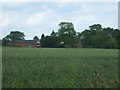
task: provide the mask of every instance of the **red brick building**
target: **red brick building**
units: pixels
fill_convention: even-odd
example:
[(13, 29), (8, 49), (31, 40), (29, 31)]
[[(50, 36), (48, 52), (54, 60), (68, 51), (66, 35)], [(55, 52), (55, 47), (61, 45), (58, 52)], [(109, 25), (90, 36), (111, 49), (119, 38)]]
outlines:
[(35, 48), (36, 47), (40, 47), (40, 42), (33, 40), (17, 40), (14, 42), (14, 46), (27, 47), (31, 47)]

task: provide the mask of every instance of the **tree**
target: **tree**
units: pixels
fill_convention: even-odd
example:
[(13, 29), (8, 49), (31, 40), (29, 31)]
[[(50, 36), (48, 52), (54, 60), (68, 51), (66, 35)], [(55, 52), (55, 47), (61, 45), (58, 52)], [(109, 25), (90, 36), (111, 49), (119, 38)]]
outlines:
[(104, 28), (101, 27), (103, 26), (99, 24), (95, 24), (90, 26), (89, 25), (89, 29), (87, 29), (80, 33), (79, 36), (84, 46), (84, 47), (88, 47), (103, 48), (116, 48), (120, 45), (116, 42), (119, 42), (118, 36), (120, 35), (120, 30), (111, 28), (110, 27)]
[(102, 25), (98, 24), (96, 24), (89, 26), (89, 27), (91, 31), (94, 30), (101, 30), (102, 29)]
[(39, 40), (38, 36), (36, 36), (32, 39), (35, 40), (39, 41), (37, 40)]
[(111, 38), (110, 42), (109, 43), (109, 47), (107, 48), (118, 48), (118, 46), (115, 38)]
[(43, 34), (42, 33), (40, 41), (41, 45), (41, 47), (45, 47), (46, 46), (45, 43), (45, 35)]
[(25, 36), (23, 32), (17, 31), (11, 31), (9, 35), (9, 38), (11, 42), (13, 42), (17, 40), (24, 40), (25, 38), (24, 39)]
[(51, 34), (49, 35), (54, 36), (55, 36), (55, 32), (53, 30)]
[(91, 40), (91, 35), (92, 37), (91, 32), (91, 31), (86, 29), (85, 31), (81, 32), (80, 38), (85, 48), (86, 47), (92, 47)]
[(102, 29), (102, 25), (98, 24), (94, 24), (94, 25), (89, 26), (89, 30), (91, 31), (91, 36), (96, 35), (96, 31), (101, 31)]
[(94, 47), (99, 48), (108, 48), (110, 44), (111, 38), (112, 37), (108, 37), (110, 36), (106, 33), (102, 31), (98, 31), (100, 32), (97, 32), (97, 34), (93, 36), (91, 36), (91, 42)]
[(8, 34), (6, 37), (2, 39), (2, 45), (5, 46), (10, 42), (10, 38)]
[(82, 32), (81, 31), (81, 35), (80, 33), (79, 36), (85, 48), (86, 47), (94, 47), (94, 45), (92, 43), (93, 40), (91, 40), (91, 36), (93, 38), (94, 35), (96, 35), (97, 31), (102, 31), (102, 25), (98, 24), (94, 24), (94, 25), (89, 26), (89, 29), (87, 29)]
[(0, 46), (2, 46), (2, 40), (0, 38)]
[(66, 35), (67, 34), (72, 35), (76, 35), (76, 31), (74, 29), (74, 25), (70, 22), (61, 22), (59, 25), (60, 27), (58, 31), (59, 35)]
[(120, 42), (119, 44), (120, 40), (119, 38), (120, 36), (120, 30), (119, 29), (115, 29), (108, 27), (107, 28), (103, 28), (104, 33), (105, 32), (112, 38), (111, 41), (112, 43), (114, 40), (114, 45), (117, 49), (120, 45)]
[(45, 35), (43, 33), (41, 36), (41, 39), (45, 37)]
[(59, 42), (58, 37), (46, 36), (42, 41), (42, 47), (48, 47), (55, 48), (59, 47)]
[(112, 32), (112, 37), (115, 38), (116, 42), (117, 49), (118, 47), (120, 50), (120, 30), (118, 29), (114, 29)]
[(24, 39), (25, 36), (23, 32), (17, 31), (11, 31), (10, 34), (9, 33), (6, 37), (5, 36), (2, 40), (3, 45), (7, 45), (9, 42), (13, 42), (17, 40), (24, 40), (25, 38)]
[(45, 36), (43, 33), (41, 36), (41, 40), (40, 40), (42, 48), (43, 47), (49, 47), (56, 48), (60, 46), (60, 40), (58, 35), (57, 32), (52, 31), (51, 35), (49, 36)]
[(76, 31), (74, 29), (74, 25), (70, 22), (61, 22), (59, 25), (60, 29), (59, 27), (58, 34), (60, 38), (60, 42), (63, 42), (64, 43), (64, 47), (74, 47), (74, 44), (78, 42), (78, 38), (76, 34)]

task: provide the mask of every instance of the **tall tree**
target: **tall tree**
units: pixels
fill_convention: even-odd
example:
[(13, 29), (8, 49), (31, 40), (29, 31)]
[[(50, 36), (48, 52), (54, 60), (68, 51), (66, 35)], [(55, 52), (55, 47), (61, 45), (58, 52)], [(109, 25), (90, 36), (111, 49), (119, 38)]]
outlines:
[(53, 30), (51, 34), (49, 35), (54, 36), (55, 36), (55, 32)]
[(10, 34), (9, 34), (5, 37), (2, 39), (2, 43), (3, 45), (7, 45), (9, 42), (13, 42), (17, 40), (24, 40), (25, 38), (24, 39), (25, 36), (23, 32), (17, 31), (11, 31)]
[(65, 46), (63, 47), (73, 47), (75, 43), (79, 42), (78, 41), (78, 37), (76, 35), (76, 31), (74, 29), (74, 25), (70, 22), (61, 22), (59, 25), (60, 29), (59, 27), (58, 34), (61, 39), (60, 41), (64, 43)]
[(93, 36), (91, 36), (91, 42), (94, 47), (99, 48), (108, 48), (110, 44), (110, 42), (112, 38), (106, 33), (102, 31), (98, 31), (100, 32), (97, 32), (97, 34)]
[(118, 48), (120, 45), (119, 41), (120, 42), (119, 36), (120, 38), (120, 30), (119, 29), (115, 29), (108, 27), (107, 28), (103, 28), (103, 31), (107, 33), (111, 38), (114, 38), (110, 41), (113, 42), (114, 40), (116, 48)]
[(24, 39), (25, 36), (23, 32), (17, 31), (11, 31), (9, 35), (9, 38), (11, 42), (14, 42), (16, 40), (24, 40), (25, 38)]
[(43, 33), (41, 36), (40, 42), (42, 47), (43, 47), (47, 46), (45, 44), (45, 35)]
[(41, 39), (45, 37), (45, 35), (43, 33), (41, 36)]
[(2, 40), (0, 38), (0, 46), (2, 46)]
[(103, 26), (99, 24), (96, 24), (89, 26), (89, 29), (87, 29), (82, 32), (81, 31), (81, 35), (80, 33), (79, 36), (85, 48), (86, 47), (90, 47), (103, 48), (117, 48), (119, 46), (117, 42), (119, 42), (118, 36), (120, 35), (120, 30), (111, 28), (110, 27), (104, 28), (101, 27)]
[(39, 41), (37, 40), (39, 40), (38, 36), (36, 36), (32, 39), (35, 40)]
[(89, 26), (89, 27), (91, 31), (94, 30), (101, 30), (102, 29), (102, 25), (98, 24), (96, 24)]
[(86, 29), (87, 30), (85, 30), (82, 32), (81, 33), (80, 38), (85, 48), (86, 47), (93, 47), (93, 45), (91, 43), (91, 39), (92, 33), (91, 35), (92, 32), (91, 31)]
[(10, 38), (8, 34), (7, 36), (2, 39), (2, 45), (5, 46), (10, 42)]

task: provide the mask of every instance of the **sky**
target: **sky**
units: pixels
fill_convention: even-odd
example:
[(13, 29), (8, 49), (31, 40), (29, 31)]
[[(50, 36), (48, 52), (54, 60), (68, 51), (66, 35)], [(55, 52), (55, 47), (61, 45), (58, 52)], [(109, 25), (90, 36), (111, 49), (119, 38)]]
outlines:
[(96, 24), (100, 24), (104, 27), (107, 27), (118, 28), (118, 3), (116, 2), (4, 2), (6, 3), (2, 3), (1, 9), (2, 13), (0, 24), (0, 30), (2, 31), (2, 35), (0, 35), (0, 39), (4, 37), (10, 33), (10, 31), (19, 31), (24, 32), (25, 36), (26, 35), (25, 39), (30, 40), (35, 36), (41, 37), (41, 34), (49, 35), (54, 29), (55, 33), (59, 28), (59, 23), (62, 22), (72, 22), (76, 31), (79, 32), (81, 32), (89, 28), (90, 25)]

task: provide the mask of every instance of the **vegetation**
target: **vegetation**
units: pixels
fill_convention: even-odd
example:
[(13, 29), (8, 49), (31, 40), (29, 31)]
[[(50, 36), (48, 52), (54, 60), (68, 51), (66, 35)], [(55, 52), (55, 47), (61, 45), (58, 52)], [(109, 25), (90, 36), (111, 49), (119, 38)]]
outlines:
[[(70, 22), (61, 22), (59, 25), (60, 28), (59, 28), (57, 32), (52, 31), (52, 32), (49, 36), (45, 36), (44, 34), (41, 35), (41, 39), (40, 39), (36, 36), (32, 39), (35, 40), (40, 40), (41, 44), (42, 47), (46, 47), (59, 48), (71, 48), (75, 47), (76, 44), (81, 41), (81, 42), (85, 48), (120, 48), (119, 45), (120, 47), (120, 38), (119, 40), (120, 34), (120, 30), (118, 29), (114, 29), (109, 27), (105, 28), (101, 27), (103, 26), (99, 24), (95, 24), (88, 27), (90, 28), (83, 31), (80, 33), (81, 32), (76, 32), (74, 28), (74, 25)], [(12, 42), (16, 40), (24, 40), (25, 35), (23, 35), (25, 34), (19, 31), (12, 31), (11, 33), (4, 38), (2, 39), (3, 43), (3, 46), (7, 45), (10, 42)]]
[(112, 49), (87, 49), (83, 48), (79, 49), (71, 48), (60, 48), (62, 49), (56, 48), (20, 48), (10, 47), (12, 48), (7, 47), (3, 47), (3, 61), (2, 59), (3, 67), (3, 83), (2, 81), (3, 88), (117, 88), (118, 86), (118, 50)]
[(81, 32), (79, 36), (80, 36), (82, 42), (85, 47), (89, 47), (100, 48), (120, 48), (117, 46), (119, 46), (118, 42), (120, 42), (120, 40), (118, 39), (120, 36), (120, 30), (111, 28), (110, 27), (106, 28), (101, 28), (103, 27), (99, 24), (96, 24), (88, 27), (90, 28), (88, 30), (86, 29), (85, 31)]
[(9, 34), (5, 37), (2, 39), (2, 44), (3, 46), (7, 46), (8, 44), (17, 40), (24, 40), (25, 38), (24, 39), (25, 36), (23, 32), (17, 31), (11, 31), (10, 34)]
[(79, 37), (76, 35), (76, 31), (74, 29), (74, 25), (72, 23), (68, 22), (62, 22), (59, 24), (60, 28), (59, 27), (58, 32), (54, 32), (53, 30), (50, 36), (46, 36), (45, 38), (44, 34), (42, 34), (41, 39), (41, 43), (42, 47), (60, 47), (58, 48), (63, 47), (74, 47), (74, 43), (75, 44), (80, 41)]
[(42, 34), (41, 39), (42, 47), (74, 47), (76, 43), (79, 43), (77, 42), (81, 41), (85, 49), (86, 48), (120, 48), (119, 45), (120, 47), (120, 39), (119, 41), (120, 34), (120, 30), (118, 29), (114, 29), (109, 27), (105, 28), (101, 27), (103, 26), (99, 24), (95, 24), (88, 27), (90, 28), (83, 31), (80, 33), (81, 32), (76, 32), (74, 29), (74, 27), (72, 23), (68, 22), (61, 22), (59, 25), (60, 27), (57, 32), (52, 31), (51, 35), (50, 36), (46, 36), (46, 38), (44, 34)]
[(35, 40), (39, 41), (39, 40), (38, 36), (36, 36), (32, 39)]
[(2, 40), (0, 38), (0, 46), (2, 46)]

